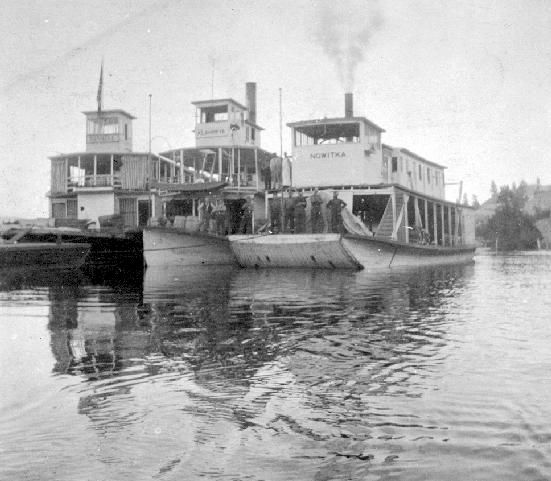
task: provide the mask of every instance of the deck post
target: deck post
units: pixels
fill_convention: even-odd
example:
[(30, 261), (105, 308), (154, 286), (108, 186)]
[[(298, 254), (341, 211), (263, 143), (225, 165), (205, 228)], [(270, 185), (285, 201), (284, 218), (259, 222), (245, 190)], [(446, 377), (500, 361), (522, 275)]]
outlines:
[(452, 209), (449, 205), (448, 208), (448, 220), (449, 238), (449, 242), (450, 246), (453, 245), (453, 237), (452, 224), (451, 213)]
[(184, 183), (185, 179), (185, 169), (184, 154), (183, 149), (180, 149), (180, 183)]
[(409, 230), (408, 209), (409, 197), (410, 196), (405, 193), (403, 195), (404, 202), (405, 216), (404, 222), (405, 234), (405, 242), (409, 244)]
[(256, 145), (254, 148), (254, 155), (256, 183), (256, 190), (258, 191), (260, 190), (259, 185), (259, 180), (260, 174), (259, 176), (258, 161), (258, 151)]
[(436, 203), (433, 203), (433, 223), (434, 241), (435, 245), (438, 245), (438, 230), (437, 207)]
[(264, 191), (265, 197), (265, 218), (268, 220), (266, 221), (270, 221), (269, 216), (268, 199), (268, 191)]
[(429, 202), (426, 198), (425, 201), (425, 225), (422, 227), (428, 232), (429, 230)]
[(238, 190), (240, 190), (241, 184), (241, 150), (242, 149), (238, 148), (237, 153), (237, 171), (238, 169), (237, 184)]
[(445, 206), (443, 203), (441, 206), (441, 217), (442, 233), (441, 231), (442, 237), (442, 246), (445, 246), (446, 244), (445, 233), (445, 227), (444, 212)]
[(94, 155), (93, 158), (93, 180), (91, 185), (95, 186), (96, 184), (97, 166), (97, 155)]
[(393, 228), (393, 232), (395, 230), (397, 218), (396, 205), (396, 195), (395, 190), (393, 187), (391, 195), (392, 209)]
[(222, 168), (223, 164), (222, 163), (222, 149), (220, 146), (217, 150), (219, 151), (217, 153), (218, 157), (218, 161), (219, 177), (219, 181), (223, 181)]
[(110, 157), (110, 178), (111, 180), (110, 185), (114, 187), (114, 176), (113, 178), (114, 172), (114, 165), (113, 167), (114, 159), (114, 154), (111, 154)]

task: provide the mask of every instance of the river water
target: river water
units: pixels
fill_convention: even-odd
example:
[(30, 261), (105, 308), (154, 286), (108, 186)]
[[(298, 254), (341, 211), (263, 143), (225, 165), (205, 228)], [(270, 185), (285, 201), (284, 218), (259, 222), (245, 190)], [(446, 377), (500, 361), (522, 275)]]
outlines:
[(149, 269), (144, 273), (2, 273), (0, 279), (0, 478), (8, 480), (422, 480), (551, 480), (551, 254), (477, 257), (474, 265), (431, 269), (372, 272), (214, 269)]

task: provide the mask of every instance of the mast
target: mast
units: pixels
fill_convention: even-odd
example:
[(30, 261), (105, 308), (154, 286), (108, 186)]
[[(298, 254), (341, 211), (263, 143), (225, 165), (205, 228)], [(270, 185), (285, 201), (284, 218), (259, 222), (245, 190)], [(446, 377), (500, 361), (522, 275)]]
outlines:
[(280, 156), (282, 160), (283, 158), (283, 150), (282, 144), (283, 146), (282, 135), (282, 88), (279, 88), (279, 115), (280, 145)]

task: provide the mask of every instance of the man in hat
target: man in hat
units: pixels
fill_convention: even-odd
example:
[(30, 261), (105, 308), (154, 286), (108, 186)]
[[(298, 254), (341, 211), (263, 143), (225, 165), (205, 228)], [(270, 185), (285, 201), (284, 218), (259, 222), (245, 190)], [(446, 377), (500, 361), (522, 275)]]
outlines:
[(343, 200), (339, 199), (337, 191), (333, 191), (333, 198), (327, 203), (327, 207), (330, 212), (331, 232), (336, 233), (344, 233), (342, 214), (342, 210), (347, 204)]
[(317, 188), (315, 188), (314, 193), (310, 196), (311, 210), (311, 215), (312, 233), (319, 233), (323, 231), (323, 221), (321, 209), (322, 199)]

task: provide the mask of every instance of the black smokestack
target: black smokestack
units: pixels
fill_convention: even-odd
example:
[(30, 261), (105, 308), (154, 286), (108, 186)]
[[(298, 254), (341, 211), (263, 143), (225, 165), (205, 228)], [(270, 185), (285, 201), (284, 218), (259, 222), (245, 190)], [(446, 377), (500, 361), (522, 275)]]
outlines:
[(351, 118), (354, 116), (353, 111), (353, 94), (349, 92), (350, 93), (345, 93), (345, 117), (347, 118)]
[(256, 124), (256, 82), (246, 82), (246, 94), (247, 106), (249, 113), (249, 121)]

